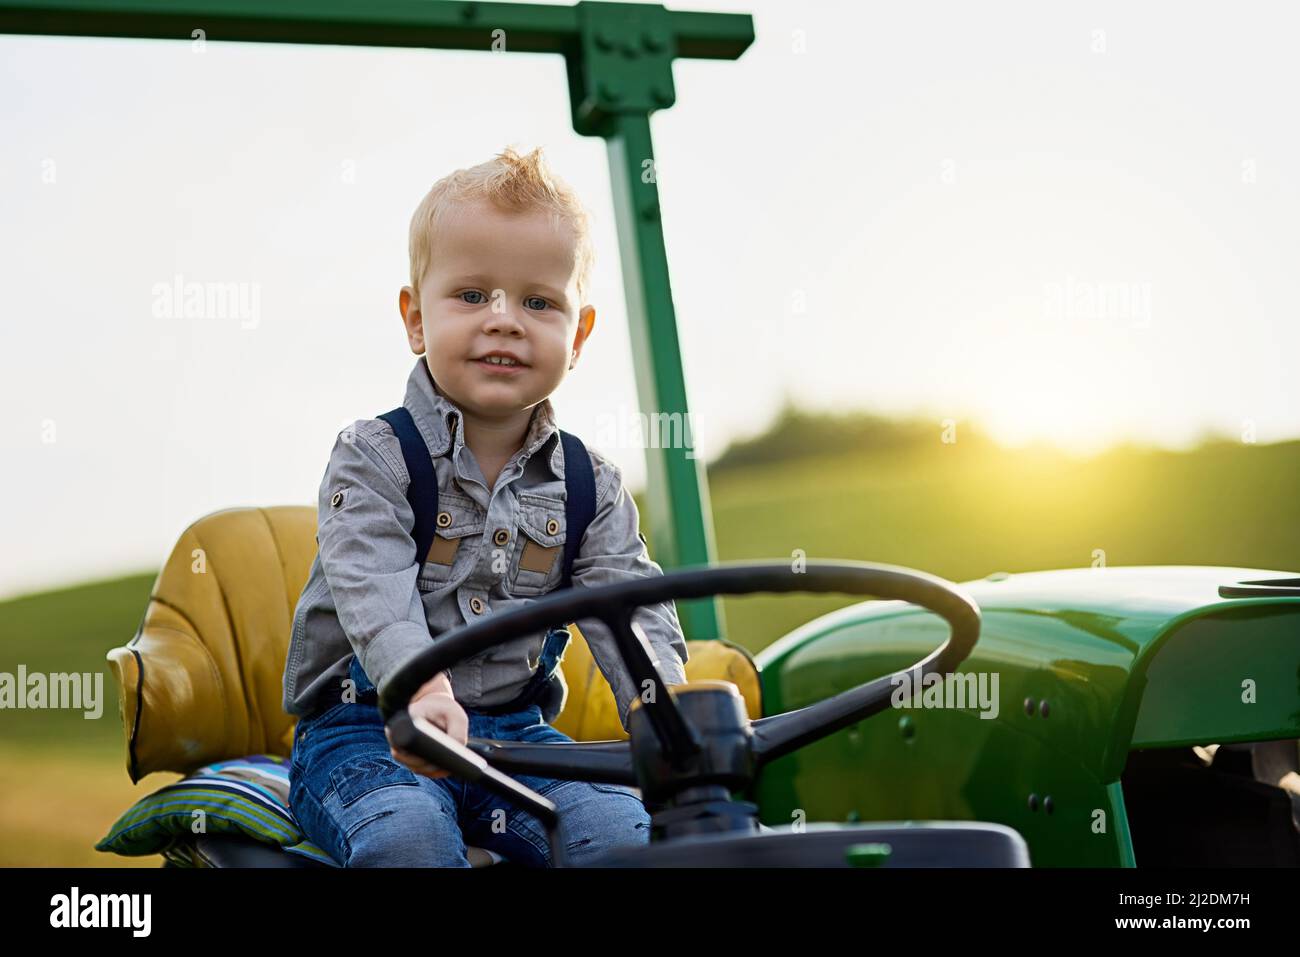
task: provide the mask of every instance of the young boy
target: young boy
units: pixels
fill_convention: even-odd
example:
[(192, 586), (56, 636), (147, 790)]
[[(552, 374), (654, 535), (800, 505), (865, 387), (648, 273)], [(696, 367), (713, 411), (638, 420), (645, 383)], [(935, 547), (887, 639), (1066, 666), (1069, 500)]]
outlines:
[[(639, 534), (638, 511), (616, 464), (558, 431), (549, 397), (575, 365), (594, 325), (595, 309), (586, 302), (593, 258), (586, 214), (570, 188), (550, 173), (538, 149), (524, 156), (508, 148), (491, 161), (452, 173), (435, 184), (413, 215), (410, 232), (411, 284), (400, 291), (399, 306), (411, 351), (419, 357), (409, 375), (402, 410), (353, 423), (337, 439), (319, 491), (318, 552), (296, 610), (284, 677), (284, 708), (299, 718), (292, 752), (290, 805), (307, 837), (343, 866), (468, 866), (467, 843), (532, 867), (551, 864), (544, 827), (533, 816), (389, 744), (374, 690), (438, 635), (482, 616), (506, 612), (567, 583), (588, 588), (661, 572)], [(467, 738), (562, 742), (572, 740), (549, 724), (560, 708), (563, 685), (542, 680), (556, 659), (555, 633), (533, 635), (473, 656), (430, 680), (410, 699), (409, 708), (464, 744)], [(570, 863), (582, 864), (611, 847), (648, 841), (649, 818), (635, 791), (624, 786), (519, 776), (518, 780), (556, 802)], [(642, 607), (635, 617), (667, 686), (683, 683), (687, 652), (673, 602)], [(636, 689), (603, 622), (587, 618), (580, 625), (598, 666), (613, 689), (623, 727)], [(416, 554), (417, 509), (424, 500), (410, 491), (436, 481), (437, 513), (426, 554)], [(567, 566), (563, 549), (575, 514), (580, 550)]]

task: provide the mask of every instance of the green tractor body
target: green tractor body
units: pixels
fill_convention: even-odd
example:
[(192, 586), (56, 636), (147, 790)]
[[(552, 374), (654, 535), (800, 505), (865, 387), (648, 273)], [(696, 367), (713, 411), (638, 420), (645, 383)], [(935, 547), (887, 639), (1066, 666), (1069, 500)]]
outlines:
[[(1288, 740), (1300, 738), (1300, 591), (1293, 573), (1234, 568), (1172, 566), (1063, 570), (1000, 576), (963, 585), (983, 609), (981, 638), (955, 678), (900, 698), (900, 705), (770, 764), (756, 787), (764, 823), (774, 826), (802, 818), (813, 821), (981, 820), (1006, 824), (1025, 836), (1034, 866), (1121, 866), (1164, 862), (1135, 856), (1135, 846), (1156, 852), (1177, 835), (1146, 835), (1131, 825), (1126, 799), (1147, 801), (1146, 754), (1186, 754), (1195, 746)], [(815, 619), (759, 654), (765, 713), (794, 710), (877, 676), (905, 668), (944, 639), (947, 625), (935, 616), (903, 602), (867, 601)], [(1287, 791), (1253, 778), (1243, 780), (1242, 813), (1260, 822), (1255, 856), (1287, 859)], [(1177, 821), (1180, 808), (1155, 808), (1142, 819)], [(1175, 761), (1168, 773), (1186, 781)], [(1267, 813), (1280, 820), (1269, 830)]]

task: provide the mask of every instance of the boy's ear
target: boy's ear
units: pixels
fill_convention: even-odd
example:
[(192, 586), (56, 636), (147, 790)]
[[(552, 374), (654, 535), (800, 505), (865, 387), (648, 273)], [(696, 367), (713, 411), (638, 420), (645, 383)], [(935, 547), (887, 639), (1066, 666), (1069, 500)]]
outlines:
[(590, 305), (584, 305), (580, 311), (568, 369), (572, 369), (576, 364), (586, 340), (593, 331), (596, 313), (594, 307)]
[(422, 321), (422, 317), (416, 292), (409, 286), (403, 286), (399, 294), (399, 308), (407, 334), (408, 342), (413, 353), (417, 355), (423, 354), (425, 350)]

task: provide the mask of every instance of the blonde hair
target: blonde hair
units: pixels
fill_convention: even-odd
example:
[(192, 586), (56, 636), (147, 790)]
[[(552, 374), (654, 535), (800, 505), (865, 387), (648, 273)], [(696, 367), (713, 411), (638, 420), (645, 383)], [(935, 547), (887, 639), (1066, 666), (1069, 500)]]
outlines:
[(569, 225), (576, 235), (576, 262), (578, 305), (585, 303), (594, 259), (589, 216), (575, 192), (550, 170), (540, 147), (525, 155), (508, 146), (491, 160), (469, 168), (455, 170), (435, 183), (418, 206), (411, 220), (409, 238), (411, 287), (418, 292), (420, 279), (428, 269), (432, 256), (434, 230), (443, 222), (446, 214), (459, 203), (483, 198), (512, 213), (540, 210), (551, 213), (554, 219)]

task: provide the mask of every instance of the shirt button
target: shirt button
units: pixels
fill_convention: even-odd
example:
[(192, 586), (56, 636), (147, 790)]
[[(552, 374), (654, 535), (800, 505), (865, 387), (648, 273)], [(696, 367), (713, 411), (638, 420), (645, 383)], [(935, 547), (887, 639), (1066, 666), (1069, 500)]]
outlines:
[(554, 518), (550, 518), (547, 522), (546, 529), (548, 534), (553, 535), (557, 533), (559, 528), (558, 521)]
[(501, 546), (506, 545), (509, 540), (509, 531), (505, 528), (498, 528), (494, 534), (494, 543)]
[(436, 523), (439, 528), (448, 528), (452, 523), (452, 517), (449, 511), (440, 511), (437, 516)]
[(470, 609), (476, 614), (482, 614), (484, 611), (486, 606), (484, 601), (480, 597), (476, 596), (470, 599)]

